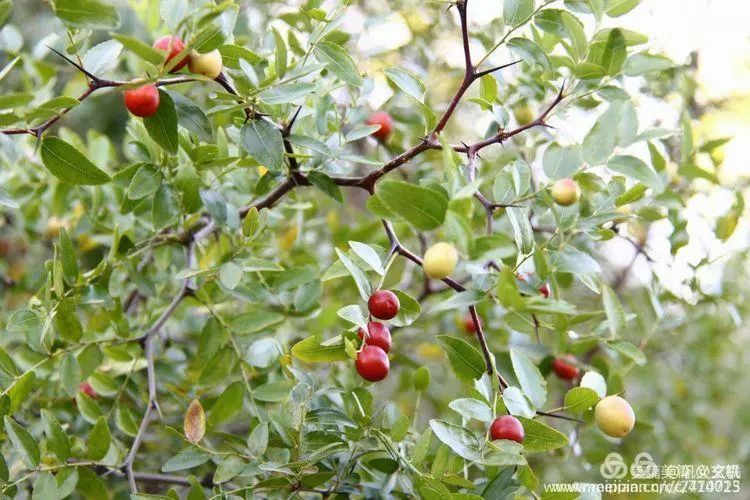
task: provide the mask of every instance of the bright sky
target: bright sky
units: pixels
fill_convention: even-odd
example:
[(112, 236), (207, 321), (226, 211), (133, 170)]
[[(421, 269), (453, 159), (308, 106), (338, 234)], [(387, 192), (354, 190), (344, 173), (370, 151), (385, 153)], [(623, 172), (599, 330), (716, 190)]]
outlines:
[[(735, 137), (725, 148), (725, 160), (719, 173), (722, 180), (733, 182), (742, 177), (750, 177), (750, 35), (747, 21), (750, 17), (750, 0), (644, 0), (642, 4), (623, 17), (605, 20), (605, 25), (622, 26), (648, 35), (650, 39), (648, 46), (649, 51), (667, 55), (678, 63), (685, 63), (692, 51), (699, 53), (699, 101), (730, 102), (724, 109), (705, 117), (697, 128), (699, 137)], [(680, 283), (689, 273), (690, 267), (708, 254), (713, 259), (748, 246), (749, 237), (748, 224), (743, 220), (732, 238), (725, 245), (717, 241), (703, 215), (714, 216), (724, 212), (732, 201), (721, 190), (696, 196), (689, 204), (691, 244), (680, 251), (675, 261), (671, 259), (667, 237), (671, 229), (668, 223), (660, 222), (652, 225), (647, 246), (658, 262), (655, 267), (663, 282), (676, 294), (687, 290)], [(376, 23), (368, 23), (364, 16), (352, 15), (347, 22), (349, 30), (362, 34), (358, 48), (364, 54), (373, 54), (398, 48), (410, 42), (410, 34), (402, 17), (396, 13)], [(665, 127), (677, 128), (679, 110), (669, 104), (641, 98), (637, 103), (641, 127), (650, 125), (658, 118)], [(470, 11), (470, 25), (482, 26), (502, 16), (502, 0), (472, 0)], [(581, 141), (596, 117), (589, 114), (574, 112), (566, 115), (562, 142)], [(459, 65), (463, 63), (460, 39), (436, 40), (435, 52)], [(623, 241), (614, 241), (604, 249), (615, 265), (626, 266), (632, 258), (633, 248)], [(384, 78), (376, 73), (376, 91), (370, 104), (376, 109), (392, 94)], [(716, 290), (721, 286), (721, 259), (703, 275), (704, 288)], [(651, 270), (642, 257), (634, 267), (634, 276), (646, 282)], [(480, 133), (485, 130), (490, 117), (485, 115), (486, 121), (476, 120), (476, 131)], [(508, 55), (499, 52), (494, 63), (507, 62)]]

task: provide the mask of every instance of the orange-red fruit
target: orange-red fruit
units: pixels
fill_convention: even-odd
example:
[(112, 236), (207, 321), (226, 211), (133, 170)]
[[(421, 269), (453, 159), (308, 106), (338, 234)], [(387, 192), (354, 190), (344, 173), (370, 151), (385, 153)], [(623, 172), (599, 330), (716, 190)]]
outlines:
[(477, 330), (475, 324), (471, 315), (469, 314), (464, 317), (464, 327), (467, 334), (475, 334)]
[(524, 439), (524, 430), (522, 425), (516, 417), (509, 415), (505, 415), (495, 419), (492, 423), (490, 429), (490, 433), (492, 440), (505, 439), (522, 443)]
[(92, 398), (96, 398), (98, 395), (92, 386), (88, 382), (84, 381), (79, 384), (79, 391), (83, 393)]
[(365, 124), (372, 125), (380, 125), (380, 129), (371, 134), (377, 139), (384, 142), (390, 135), (392, 133), (394, 124), (393, 119), (387, 112), (375, 112), (368, 117)]
[(376, 382), (384, 379), (388, 375), (390, 364), (385, 351), (379, 347), (374, 345), (365, 345), (358, 354), (355, 365), (358, 372), (364, 379), (372, 382)]
[(549, 283), (545, 282), (545, 283), (541, 285), (538, 289), (541, 294), (542, 295), (546, 298), (549, 298), (551, 294), (551, 289)]
[[(368, 334), (365, 340), (365, 344), (380, 347), (384, 352), (389, 353), (391, 346), (391, 335), (389, 329), (382, 323), (372, 321), (367, 324)], [(364, 328), (359, 328), (358, 333), (359, 338), (364, 339)]]
[(134, 115), (140, 117), (148, 117), (154, 115), (158, 109), (160, 100), (159, 96), (159, 92), (155, 85), (146, 85), (133, 89), (124, 91), (125, 104), (128, 110)]
[(398, 298), (394, 293), (388, 290), (378, 290), (368, 299), (368, 307), (370, 314), (376, 318), (383, 320), (389, 320), (395, 317), (398, 313), (400, 306)]
[[(153, 47), (159, 50), (167, 53), (165, 64), (170, 62), (174, 58), (178, 56), (185, 48), (184, 42), (178, 36), (167, 35), (158, 39), (154, 42)], [(181, 69), (188, 63), (188, 55), (186, 55), (169, 71), (173, 73), (177, 72)]]
[(574, 363), (576, 359), (571, 356), (564, 358), (555, 358), (552, 363), (552, 369), (559, 378), (563, 380), (573, 380), (578, 377), (580, 370)]

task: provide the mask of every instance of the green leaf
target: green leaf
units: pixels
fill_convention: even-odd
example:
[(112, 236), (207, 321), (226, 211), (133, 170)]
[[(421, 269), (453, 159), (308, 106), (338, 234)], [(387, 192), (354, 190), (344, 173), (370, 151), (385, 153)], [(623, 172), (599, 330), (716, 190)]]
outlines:
[[(607, 75), (613, 76), (619, 73), (627, 56), (626, 43), (624, 37), (619, 29), (613, 29), (609, 35), (606, 43), (596, 48), (592, 47), (592, 52), (591, 56), (594, 62), (601, 65), (604, 69)], [(601, 50), (601, 54), (597, 54), (595, 50)]]
[(151, 165), (144, 165), (138, 168), (129, 185), (127, 191), (127, 197), (131, 200), (139, 200), (153, 195), (159, 188), (161, 184), (162, 177), (158, 170)]
[(518, 26), (528, 19), (534, 10), (534, 0), (504, 0), (503, 11), (503, 19), (506, 25), (514, 27)]
[(45, 409), (40, 409), (44, 431), (46, 438), (46, 448), (54, 453), (61, 462), (65, 462), (70, 457), (71, 451), (69, 440), (61, 426), (53, 414)]
[(0, 205), (12, 209), (17, 209), (20, 207), (19, 203), (12, 198), (4, 188), (0, 188)]
[(342, 47), (331, 42), (327, 42), (323, 41), (316, 44), (313, 49), (315, 56), (321, 63), (325, 64), (328, 70), (340, 79), (350, 85), (356, 87), (362, 86), (363, 81), (358, 70), (356, 64), (350, 55)]
[(640, 349), (631, 343), (623, 340), (619, 340), (613, 341), (606, 342), (608, 346), (634, 361), (637, 365), (644, 365), (646, 362), (646, 357)]
[(643, 183), (659, 192), (664, 189), (664, 184), (660, 176), (652, 169), (641, 160), (633, 156), (620, 155), (612, 158), (607, 164), (607, 168), (613, 171), (627, 176)]
[(453, 500), (453, 496), (448, 488), (444, 484), (428, 475), (422, 474), (424, 475), (417, 476), (414, 482), (417, 491), (422, 499), (437, 500)]
[(54, 6), (57, 17), (69, 24), (80, 27), (109, 29), (118, 27), (120, 23), (120, 18), (116, 8), (112, 5), (99, 0), (55, 0)]
[(263, 58), (254, 52), (244, 47), (230, 44), (226, 44), (219, 47), (224, 66), (234, 69), (240, 69), (240, 61), (243, 60), (251, 64), (257, 64), (263, 61)]
[(543, 157), (543, 168), (546, 175), (552, 179), (559, 179), (573, 176), (578, 169), (583, 164), (578, 146), (569, 146), (563, 147), (556, 143), (552, 143), (545, 151)]
[(10, 399), (10, 406), (8, 413), (12, 415), (17, 411), (26, 400), (34, 385), (36, 378), (34, 371), (26, 371), (20, 378), (16, 379), (14, 384), (7, 391), (7, 395)]
[(421, 313), (421, 306), (419, 302), (401, 290), (394, 290), (395, 295), (398, 297), (400, 305), (398, 315), (390, 321), (394, 327), (403, 327), (411, 325), (415, 321), (417, 320)]
[(217, 464), (213, 477), (213, 484), (219, 484), (228, 481), (240, 474), (247, 464), (245, 462), (242, 458), (234, 455), (229, 455)]
[(458, 455), (468, 460), (475, 461), (481, 458), (482, 441), (472, 432), (466, 428), (438, 419), (434, 419), (430, 420), (430, 427), (437, 438), (449, 447)]
[(152, 64), (157, 65), (161, 64), (164, 59), (163, 54), (149, 45), (136, 38), (121, 34), (113, 34), (113, 37), (121, 43), (126, 48), (142, 59)]
[(604, 68), (600, 65), (584, 61), (578, 64), (575, 69), (575, 76), (579, 78), (584, 80), (589, 79), (599, 79), (605, 76), (606, 72)]
[(63, 387), (69, 396), (74, 398), (77, 393), (79, 385), (81, 381), (81, 370), (77, 359), (75, 355), (69, 352), (62, 360), (60, 364), (60, 376)]
[(75, 402), (79, 412), (83, 418), (91, 424), (95, 424), (99, 417), (103, 416), (103, 413), (96, 401), (81, 391), (76, 394)]
[(607, 317), (610, 334), (614, 337), (618, 337), (625, 331), (626, 325), (625, 315), (619, 299), (614, 291), (608, 285), (603, 283), (602, 286), (602, 300)]
[(283, 139), (281, 133), (276, 126), (260, 118), (251, 121), (242, 126), (240, 135), (241, 145), (248, 153), (252, 157), (261, 165), (273, 171), (280, 171), (283, 165), (284, 153)]
[(110, 176), (97, 167), (75, 148), (61, 139), (51, 136), (43, 138), (41, 149), (41, 155), (44, 165), (51, 173), (64, 182), (81, 185), (97, 185), (106, 183), (110, 181)]
[(13, 4), (12, 0), (2, 0), (0, 3), (0, 25), (4, 24), (6, 20), (12, 9)]
[(159, 145), (164, 149), (171, 154), (177, 154), (179, 145), (178, 134), (178, 119), (175, 104), (170, 95), (163, 90), (159, 90), (160, 99), (158, 108), (156, 113), (143, 119), (144, 125), (150, 137)]
[(97, 474), (90, 469), (85, 467), (79, 467), (77, 470), (79, 475), (79, 479), (76, 487), (78, 492), (87, 500), (100, 500), (108, 497), (108, 491), (104, 486), (102, 481)]
[(276, 73), (279, 79), (283, 78), (286, 73), (287, 65), (287, 50), (286, 45), (282, 36), (276, 28), (272, 28), (275, 44), (274, 58)]
[(76, 306), (74, 298), (66, 297), (61, 300), (58, 304), (54, 320), (55, 327), (61, 337), (67, 341), (78, 342), (81, 338), (83, 334), (83, 329), (76, 313)]
[(276, 86), (263, 90), (258, 96), (260, 100), (268, 104), (273, 105), (295, 103), (299, 103), (311, 94), (318, 90), (318, 85), (311, 83), (305, 83), (299, 82)]
[(78, 468), (68, 468), (59, 471), (56, 475), (55, 478), (57, 485), (57, 498), (61, 499), (66, 498), (73, 494), (77, 485), (79, 479)]
[(397, 87), (405, 93), (419, 102), (424, 104), (425, 86), (417, 77), (405, 70), (400, 68), (389, 68), (384, 71), (387, 78)]
[(478, 420), (482, 422), (490, 422), (493, 418), (492, 410), (490, 408), (486, 403), (480, 400), (472, 398), (461, 398), (453, 400), (449, 403), (449, 407), (458, 413), (463, 418), (469, 418)]
[(365, 273), (346, 253), (337, 248), (335, 249), (336, 253), (342, 263), (348, 271), (354, 280), (361, 297), (366, 302), (372, 294), (373, 291)]
[(591, 40), (592, 44), (598, 42), (606, 42), (609, 37), (610, 33), (613, 29), (619, 30), (624, 38), (627, 46), (629, 47), (641, 45), (646, 43), (649, 41), (649, 37), (643, 34), (630, 30), (617, 27), (619, 28), (607, 28), (597, 31)]
[(339, 203), (343, 203), (343, 195), (338, 185), (327, 175), (319, 171), (311, 171), (306, 175), (311, 184), (317, 188), (325, 194)]
[(607, 15), (611, 17), (618, 17), (623, 15), (627, 13), (640, 4), (641, 0), (608, 0), (606, 10)]
[(60, 258), (62, 266), (63, 274), (65, 280), (69, 285), (73, 285), (76, 281), (78, 277), (78, 267), (75, 253), (72, 242), (68, 233), (64, 227), (60, 229), (59, 238)]
[(155, 228), (160, 229), (175, 224), (179, 219), (179, 203), (174, 191), (168, 184), (162, 183), (156, 192), (153, 199), (152, 214), (153, 223)]
[(165, 473), (173, 472), (193, 468), (206, 463), (211, 457), (211, 455), (197, 448), (191, 446), (170, 458), (162, 467), (161, 471)]
[(510, 356), (514, 372), (524, 393), (537, 408), (543, 407), (547, 399), (546, 381), (535, 364), (521, 352), (514, 348), (510, 348)]
[(511, 310), (522, 310), (524, 307), (524, 303), (519, 291), (515, 274), (513, 272), (512, 268), (508, 267), (504, 267), (500, 272), (497, 284), (497, 293), (498, 299), (502, 305)]
[(581, 149), (581, 155), (584, 161), (592, 166), (603, 164), (608, 160), (614, 149), (617, 143), (617, 134), (615, 133), (621, 121), (623, 107), (621, 102), (612, 102), (607, 109), (599, 118), (584, 139)]
[(445, 220), (448, 204), (448, 198), (440, 191), (400, 181), (388, 180), (377, 184), (376, 195), (386, 208), (409, 223), (416, 228), (425, 231), (433, 230), (441, 226)]
[(58, 496), (58, 486), (54, 477), (48, 472), (42, 472), (37, 478), (34, 485), (31, 500), (52, 500), (63, 497)]
[(108, 40), (92, 47), (87, 51), (83, 58), (83, 67), (91, 73), (98, 76), (106, 72), (115, 68), (119, 62), (119, 57), (124, 46), (117, 40)]
[(565, 401), (565, 410), (576, 413), (582, 413), (595, 405), (600, 399), (596, 391), (587, 387), (575, 387), (566, 393), (564, 401)]
[(279, 357), (279, 347), (276, 341), (273, 337), (267, 337), (257, 340), (248, 346), (245, 359), (250, 366), (254, 366), (260, 368), (267, 368), (272, 365)]
[(436, 337), (440, 343), (450, 362), (453, 370), (459, 379), (469, 381), (480, 378), (486, 369), (483, 356), (478, 350), (462, 339), (445, 335), (440, 335)]
[(531, 418), (535, 415), (535, 408), (527, 397), (519, 388), (510, 386), (503, 391), (502, 398), (504, 403), (510, 414)]
[(279, 313), (269, 310), (258, 310), (245, 313), (235, 317), (230, 322), (230, 327), (241, 335), (257, 333), (271, 328), (280, 323), (284, 320), (285, 316)]
[(203, 109), (190, 99), (182, 94), (177, 92), (166, 89), (162, 91), (169, 95), (175, 106), (178, 122), (184, 128), (193, 133), (202, 141), (207, 142), (212, 140), (213, 134), (213, 129), (209, 120)]
[(253, 397), (259, 401), (274, 403), (283, 401), (287, 399), (294, 384), (290, 381), (279, 381), (277, 382), (269, 382), (258, 386), (253, 393)]
[(675, 65), (670, 59), (664, 56), (645, 53), (639, 53), (631, 55), (624, 64), (623, 69), (623, 73), (628, 76), (638, 76), (653, 72), (663, 71), (671, 68)]
[(626, 205), (642, 199), (645, 195), (648, 188), (643, 184), (639, 183), (620, 195), (615, 199), (615, 205), (619, 207), (620, 206)]
[(255, 457), (259, 457), (263, 455), (267, 449), (269, 437), (269, 427), (267, 422), (261, 422), (255, 427), (249, 435), (246, 442), (249, 453)]
[(431, 307), (428, 313), (433, 314), (448, 310), (455, 310), (465, 308), (478, 303), (485, 299), (485, 295), (483, 292), (476, 290), (467, 290), (462, 292), (459, 292)]
[(521, 254), (528, 255), (533, 251), (535, 242), (533, 229), (529, 217), (530, 211), (528, 207), (507, 207), (506, 212), (513, 228), (516, 244)]
[(507, 42), (507, 46), (513, 55), (521, 59), (526, 63), (530, 64), (533, 63), (541, 66), (544, 70), (548, 70), (552, 67), (549, 58), (539, 45), (526, 38), (513, 38)]
[(348, 243), (354, 253), (367, 264), (368, 267), (379, 274), (379, 275), (384, 276), (386, 271), (385, 270), (379, 254), (374, 248), (367, 244), (355, 241), (349, 241)]
[(219, 282), (227, 288), (231, 290), (235, 289), (241, 283), (243, 272), (243, 268), (231, 261), (222, 265), (219, 270)]
[(14, 447), (21, 457), (28, 468), (32, 469), (38, 466), (40, 462), (40, 450), (34, 438), (21, 426), (7, 415), (4, 418), (5, 429)]
[(106, 456), (110, 446), (111, 440), (111, 436), (106, 417), (101, 415), (97, 420), (90, 432), (87, 444), (87, 457), (94, 461), (98, 461), (102, 459)]
[(6, 374), (12, 377), (17, 377), (20, 373), (18, 369), (10, 355), (0, 346), (0, 369)]
[(344, 361), (349, 359), (343, 344), (339, 343), (331, 345), (323, 345), (317, 336), (313, 335), (295, 344), (291, 349), (291, 355), (302, 361), (310, 363), (326, 363), (338, 361)]
[(531, 452), (544, 452), (562, 447), (568, 445), (568, 438), (560, 432), (536, 420), (520, 417), (519, 418), (524, 428), (525, 435), (523, 445), (524, 450)]
[(534, 22), (537, 27), (542, 30), (558, 37), (562, 37), (566, 36), (566, 29), (561, 18), (561, 14), (565, 12), (557, 9), (543, 9), (535, 15)]
[(219, 397), (210, 409), (208, 415), (208, 422), (210, 426), (214, 427), (226, 421), (238, 413), (242, 410), (245, 392), (244, 386), (242, 382), (235, 382), (224, 389)]

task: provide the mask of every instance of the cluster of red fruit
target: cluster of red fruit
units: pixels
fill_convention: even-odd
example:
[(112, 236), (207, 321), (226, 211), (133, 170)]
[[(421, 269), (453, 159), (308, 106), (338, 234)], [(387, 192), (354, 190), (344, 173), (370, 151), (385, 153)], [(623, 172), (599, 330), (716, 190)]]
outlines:
[[(359, 374), (366, 380), (376, 382), (384, 379), (388, 374), (390, 366), (387, 354), (391, 347), (391, 335), (387, 326), (377, 321), (368, 321), (366, 332), (363, 327), (358, 330), (359, 337), (364, 343), (356, 358), (355, 366)], [(393, 292), (386, 290), (378, 290), (368, 299), (368, 309), (371, 317), (382, 320), (390, 320), (398, 314), (400, 303), (397, 296)]]
[[(214, 79), (218, 77), (223, 67), (222, 57), (217, 48), (207, 53), (200, 53), (194, 50), (177, 62), (169, 72), (176, 73), (187, 65), (192, 73), (199, 74)], [(148, 117), (153, 115), (157, 112), (160, 101), (158, 89), (155, 84), (147, 84), (124, 92), (125, 105), (132, 114), (139, 117)], [(152, 47), (166, 53), (166, 65), (185, 50), (184, 42), (179, 37), (168, 35), (158, 39)]]

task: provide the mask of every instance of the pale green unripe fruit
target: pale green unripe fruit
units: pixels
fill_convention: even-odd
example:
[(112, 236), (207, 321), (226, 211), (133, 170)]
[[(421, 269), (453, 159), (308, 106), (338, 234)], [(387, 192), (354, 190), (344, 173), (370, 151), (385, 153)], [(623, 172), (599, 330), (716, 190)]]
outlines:
[(580, 197), (580, 189), (577, 183), (573, 179), (565, 178), (556, 181), (551, 188), (552, 197), (556, 203), (562, 206), (568, 206), (577, 202)]
[(441, 279), (447, 277), (454, 271), (458, 261), (458, 254), (455, 248), (450, 243), (440, 242), (430, 247), (425, 253), (423, 261), (423, 266), (425, 274), (430, 278)]
[(635, 422), (635, 415), (633, 410), (629, 403), (624, 399), (618, 396), (608, 396), (599, 401), (595, 408), (595, 421), (600, 430), (609, 436), (621, 438), (630, 433), (634, 426)]
[(527, 104), (523, 104), (518, 106), (514, 109), (514, 116), (519, 125), (523, 126), (531, 123), (534, 119), (534, 114), (531, 108)]
[(221, 73), (223, 66), (223, 62), (221, 54), (217, 48), (211, 51), (206, 53), (200, 53), (194, 50), (189, 53), (188, 67), (191, 73), (203, 75), (214, 80)]

